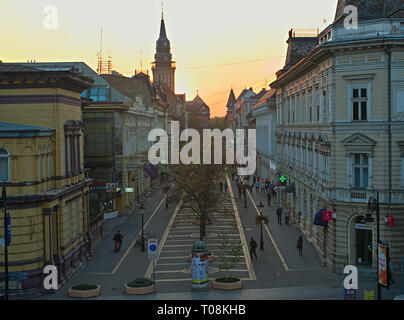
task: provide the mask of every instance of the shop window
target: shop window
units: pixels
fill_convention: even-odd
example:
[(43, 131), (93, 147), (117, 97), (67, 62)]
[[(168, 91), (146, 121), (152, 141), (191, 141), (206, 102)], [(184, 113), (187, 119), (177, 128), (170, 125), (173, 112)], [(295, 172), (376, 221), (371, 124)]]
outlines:
[(10, 172), (9, 163), (9, 155), (8, 151), (4, 148), (0, 148), (0, 182), (7, 181), (9, 181), (9, 170)]

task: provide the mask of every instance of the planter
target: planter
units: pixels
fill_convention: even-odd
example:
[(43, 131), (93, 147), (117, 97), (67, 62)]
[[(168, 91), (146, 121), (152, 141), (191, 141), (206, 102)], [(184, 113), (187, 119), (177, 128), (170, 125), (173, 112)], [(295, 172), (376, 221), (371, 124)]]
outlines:
[(234, 290), (241, 289), (242, 287), (242, 281), (241, 279), (237, 279), (237, 281), (233, 282), (224, 282), (213, 280), (212, 284), (212, 288), (223, 290)]
[(87, 290), (73, 289), (73, 287), (70, 287), (68, 290), (68, 296), (76, 298), (86, 298), (99, 296), (101, 292), (100, 286), (98, 285), (97, 284), (96, 288)]
[(124, 286), (125, 290), (125, 293), (128, 295), (141, 295), (153, 293), (155, 290), (155, 285), (153, 284), (143, 287), (128, 287), (126, 283)]

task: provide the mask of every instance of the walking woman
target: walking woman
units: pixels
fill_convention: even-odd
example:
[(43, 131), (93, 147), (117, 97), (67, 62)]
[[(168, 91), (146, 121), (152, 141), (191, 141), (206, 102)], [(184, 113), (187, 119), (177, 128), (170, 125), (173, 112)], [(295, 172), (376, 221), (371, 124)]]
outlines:
[(297, 248), (300, 256), (302, 256), (303, 244), (303, 239), (301, 235), (300, 235), (297, 241)]

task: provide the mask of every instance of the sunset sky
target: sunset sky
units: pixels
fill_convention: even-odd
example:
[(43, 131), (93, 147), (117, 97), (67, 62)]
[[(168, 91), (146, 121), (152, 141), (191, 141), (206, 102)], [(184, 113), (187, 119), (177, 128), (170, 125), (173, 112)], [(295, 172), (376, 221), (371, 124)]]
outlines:
[[(176, 93), (186, 93), (188, 100), (194, 99), (197, 89), (203, 100), (211, 107), (211, 116), (224, 116), (226, 112), (225, 104), (231, 87), (233, 87), (237, 96), (244, 87), (253, 87), (257, 93), (274, 79), (274, 73), (283, 66), (287, 46), (285, 42), (290, 29), (323, 29), (333, 21), (338, 0), (202, 0), (164, 0), (164, 15), (167, 34), (171, 44), (174, 59), (177, 63), (176, 80)], [(161, 14), (161, 0), (22, 0), (5, 1), (0, 0), (0, 59), (4, 62), (25, 62), (31, 59), (39, 62), (54, 61), (83, 61), (95, 70), (97, 69), (97, 53), (100, 49), (100, 29), (103, 28), (103, 48), (106, 54), (109, 50), (112, 57), (113, 69), (127, 76), (133, 75), (135, 68), (140, 69), (142, 51), (143, 69), (148, 68), (151, 75), (150, 62), (154, 60), (155, 46), (159, 33)], [(43, 9), (48, 5), (54, 5), (58, 11), (58, 30), (46, 30), (42, 23), (46, 17)]]

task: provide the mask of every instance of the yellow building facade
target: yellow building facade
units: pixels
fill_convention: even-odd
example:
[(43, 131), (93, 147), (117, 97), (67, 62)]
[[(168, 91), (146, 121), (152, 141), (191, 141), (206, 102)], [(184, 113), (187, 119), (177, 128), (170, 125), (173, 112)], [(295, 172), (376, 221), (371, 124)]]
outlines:
[[(5, 128), (0, 136), (0, 150), (7, 150), (7, 158), (9, 174), (6, 182), (7, 194), (7, 208), (11, 216), (12, 236), (12, 244), (8, 249), (9, 272), (28, 272), (28, 278), (22, 282), (23, 295), (34, 296), (45, 292), (43, 285), (43, 270), (46, 265), (55, 265), (58, 270), (59, 285), (63, 284), (84, 261), (89, 258), (91, 237), (89, 230), (88, 193), (91, 180), (86, 177), (83, 161), (83, 128), (80, 93), (92, 84), (91, 80), (77, 75), (66, 69), (54, 70), (41, 69), (20, 64), (0, 64), (0, 120), (6, 122), (17, 132), (21, 126), (20, 134), (11, 135)], [(0, 278), (4, 276), (4, 256), (0, 252)], [(30, 129), (32, 134), (26, 136)]]

